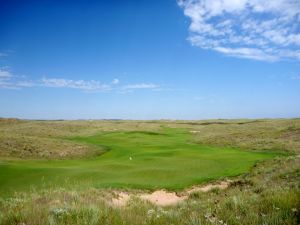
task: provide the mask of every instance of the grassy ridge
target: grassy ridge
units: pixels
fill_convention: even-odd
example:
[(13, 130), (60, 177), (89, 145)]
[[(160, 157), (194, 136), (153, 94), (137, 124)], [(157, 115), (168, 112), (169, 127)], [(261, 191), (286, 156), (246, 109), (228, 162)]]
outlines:
[(81, 143), (92, 145), (107, 150), (105, 154), (94, 158), (73, 160), (49, 160), (45, 161), (31, 160), (12, 160), (8, 161), (2, 160), (0, 166), (0, 190), (2, 193), (14, 191), (28, 190), (30, 186), (40, 187), (44, 188), (49, 185), (53, 185), (62, 184), (67, 179), (70, 183), (80, 185), (86, 185), (99, 188), (104, 187), (110, 187), (114, 188), (123, 187), (128, 187), (154, 189), (160, 188), (175, 189), (182, 189), (188, 186), (210, 180), (225, 177), (236, 176), (249, 170), (257, 161), (271, 158), (275, 156), (275, 153), (267, 152), (250, 152), (238, 150), (233, 148), (200, 146), (192, 141), (190, 133), (183, 129), (172, 129), (164, 128), (160, 133), (156, 132), (143, 131), (115, 132), (104, 132), (99, 135), (83, 137), (74, 137), (68, 139)]
[(296, 154), (300, 154), (300, 119), (280, 119), (272, 120), (268, 119), (260, 120), (216, 120), (194, 121), (169, 121), (165, 120), (157, 121), (112, 121), (108, 120), (78, 121), (32, 121), (0, 119), (0, 157), (9, 157), (27, 159), (64, 159), (85, 158), (101, 154), (101, 148), (92, 148), (93, 146), (70, 141), (64, 137), (83, 136), (93, 136), (101, 132), (130, 131), (136, 131), (159, 132), (162, 125), (174, 128), (180, 128), (198, 132), (193, 133), (193, 141), (203, 145), (222, 147), (234, 147), (246, 150), (256, 151), (273, 150), (284, 151)]

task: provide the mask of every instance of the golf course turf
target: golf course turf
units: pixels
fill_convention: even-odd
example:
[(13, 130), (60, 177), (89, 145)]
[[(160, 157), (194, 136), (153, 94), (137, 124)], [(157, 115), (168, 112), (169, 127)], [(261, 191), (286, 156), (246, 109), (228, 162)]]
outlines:
[(173, 129), (164, 127), (158, 132), (139, 131), (113, 132), (103, 132), (93, 136), (77, 137), (67, 138), (76, 143), (91, 145), (99, 147), (99, 150), (106, 151), (102, 154), (91, 158), (83, 159), (61, 160), (30, 160), (4, 159), (0, 160), (0, 194), (5, 195), (15, 191), (22, 191), (27, 190), (32, 187), (37, 188), (43, 188), (52, 185), (60, 187), (66, 184), (76, 185), (83, 187), (86, 185), (98, 188), (125, 188), (158, 189), (163, 188), (175, 190), (182, 189), (192, 185), (211, 180), (234, 176), (247, 172), (258, 161), (268, 159), (277, 155), (278, 153), (266, 152), (253, 152), (227, 147), (217, 147), (203, 146), (193, 142), (191, 133), (184, 129)]

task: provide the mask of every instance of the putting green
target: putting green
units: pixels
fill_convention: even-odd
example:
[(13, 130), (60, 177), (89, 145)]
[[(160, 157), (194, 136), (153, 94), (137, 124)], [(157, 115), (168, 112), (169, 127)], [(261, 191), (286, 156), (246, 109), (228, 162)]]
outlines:
[(66, 185), (77, 185), (81, 187), (90, 186), (98, 188), (110, 187), (115, 188), (123, 187), (155, 189), (159, 188), (176, 189), (181, 189), (191, 185), (207, 181), (224, 177), (235, 176), (248, 171), (257, 161), (271, 158), (275, 156), (275, 153), (267, 152), (256, 152), (244, 151), (237, 149), (202, 146), (193, 142), (191, 134), (187, 130), (177, 129), (163, 128), (161, 132), (109, 132), (87, 137), (75, 137), (70, 140), (77, 142), (98, 146), (107, 150), (105, 153), (92, 159), (64, 160), (0, 160), (0, 194), (12, 193), (10, 192), (28, 190), (30, 187), (41, 188), (51, 185), (62, 187)]

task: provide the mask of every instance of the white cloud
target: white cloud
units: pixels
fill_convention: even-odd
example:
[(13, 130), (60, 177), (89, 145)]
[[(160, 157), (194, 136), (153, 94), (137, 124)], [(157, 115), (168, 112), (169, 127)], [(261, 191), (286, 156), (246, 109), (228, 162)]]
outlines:
[(114, 78), (110, 84), (106, 84), (101, 82), (97, 80), (76, 80), (61, 78), (45, 78), (33, 80), (28, 79), (26, 76), (21, 76), (12, 74), (7, 68), (8, 67), (0, 68), (0, 89), (18, 89), (34, 87), (62, 88), (76, 89), (87, 92), (109, 92), (113, 91), (117, 93), (130, 93), (136, 91), (134, 90), (143, 89), (159, 90), (160, 86), (156, 84), (151, 83), (129, 84), (125, 86), (121, 86), (117, 85), (120, 79)]
[(3, 69), (1, 69), (0, 67), (0, 79), (7, 79), (12, 77), (12, 76), (11, 72), (6, 69), (1, 68)]
[(107, 91), (111, 90), (111, 86), (106, 84), (102, 84), (101, 82), (93, 80), (86, 81), (84, 80), (74, 80), (66, 79), (58, 78), (60, 79), (54, 78), (50, 79), (44, 78), (41, 81), (41, 86), (51, 87), (56, 88), (69, 88), (78, 89), (86, 91)]
[[(151, 83), (147, 83), (131, 84), (120, 87), (116, 87), (114, 88), (110, 85), (101, 83), (100, 81), (90, 80), (91, 81), (79, 80), (73, 80), (65, 79), (59, 78), (61, 79), (54, 78), (50, 79), (42, 78), (40, 87), (41, 86), (57, 88), (69, 88), (78, 89), (86, 91), (111, 91), (113, 90), (118, 91), (124, 93), (129, 93), (134, 91), (132, 90), (141, 89), (152, 89), (154, 90), (160, 88), (160, 86), (156, 84)], [(114, 79), (111, 84), (117, 84), (119, 83), (119, 79)]]
[(119, 83), (119, 79), (115, 78), (116, 79), (113, 79), (111, 83), (114, 84), (118, 84)]
[[(135, 91), (133, 90), (143, 89), (160, 90), (160, 85), (150, 83), (130, 84), (125, 86), (119, 87), (112, 87), (111, 84), (106, 84), (96, 80), (76, 80), (60, 78), (46, 78), (35, 80), (29, 80), (23, 76), (14, 76), (9, 72), (5, 70), (0, 70), (0, 88), (4, 89), (17, 89), (33, 87), (63, 88), (77, 89), (79, 90), (89, 92), (99, 92), (97, 91), (103, 92), (114, 91), (118, 93), (130, 93)], [(118, 84), (120, 80), (114, 79), (112, 84)]]
[(269, 54), (259, 49), (255, 48), (230, 48), (220, 47), (216, 47), (212, 49), (214, 50), (231, 56), (243, 58), (246, 58), (258, 60), (274, 61), (278, 60), (278, 57), (271, 54)]
[(11, 73), (6, 67), (0, 69), (0, 89), (20, 89), (26, 87), (32, 87), (36, 85), (33, 81), (27, 80), (25, 76), (18, 76)]
[(29, 81), (25, 80), (24, 81), (20, 81), (16, 82), (16, 84), (15, 85), (20, 88), (26, 87), (29, 88), (27, 87), (32, 87), (36, 85), (33, 81)]
[(194, 45), (204, 49), (214, 50), (230, 56), (268, 61), (274, 61), (287, 58), (300, 60), (300, 0), (179, 0), (178, 3), (183, 10), (185, 15), (190, 18), (191, 22), (189, 29), (190, 33), (188, 40)]
[(0, 88), (14, 88), (15, 85), (12, 84), (11, 80), (13, 76), (11, 72), (8, 69), (4, 68), (0, 68)]
[(123, 89), (155, 89), (160, 87), (159, 85), (151, 83), (142, 83), (138, 84), (132, 84), (124, 86)]

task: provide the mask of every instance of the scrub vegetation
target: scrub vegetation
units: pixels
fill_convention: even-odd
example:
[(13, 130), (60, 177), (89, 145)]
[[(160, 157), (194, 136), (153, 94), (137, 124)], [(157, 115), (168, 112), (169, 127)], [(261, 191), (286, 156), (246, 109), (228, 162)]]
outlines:
[[(300, 224), (300, 156), (300, 119), (265, 120), (217, 120), (195, 121), (125, 121), (121, 120), (87, 121), (28, 121), (13, 119), (0, 119), (0, 224), (159, 224)], [(116, 196), (117, 191), (124, 191), (133, 193), (150, 192), (159, 189), (174, 190), (179, 195), (193, 185), (201, 185), (212, 181), (232, 179), (228, 188), (224, 190), (215, 188), (207, 192), (195, 192), (189, 195), (188, 199), (177, 204), (164, 207), (132, 197), (125, 206), (116, 206), (110, 203)]]

